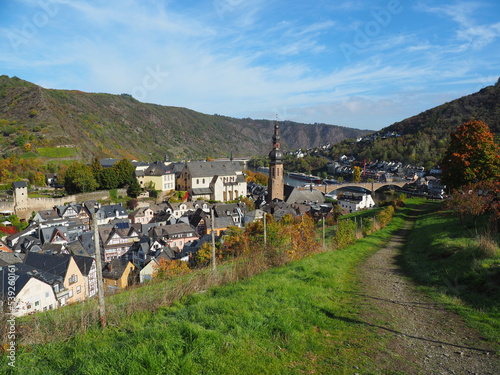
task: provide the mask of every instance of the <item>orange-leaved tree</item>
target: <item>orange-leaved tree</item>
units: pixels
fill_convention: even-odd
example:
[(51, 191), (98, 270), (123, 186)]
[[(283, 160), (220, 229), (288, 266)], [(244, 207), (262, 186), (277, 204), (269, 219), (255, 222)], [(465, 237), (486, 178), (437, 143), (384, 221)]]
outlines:
[(494, 138), (487, 124), (481, 121), (470, 121), (460, 126), (451, 134), (450, 142), (441, 163), (442, 171), (442, 181), (446, 186), (448, 192), (466, 185), (482, 181), (494, 181), (500, 179), (500, 161), (499, 146), (495, 143)]
[(156, 266), (153, 275), (154, 278), (167, 279), (172, 279), (178, 276), (183, 275), (191, 271), (186, 262), (179, 260), (171, 260), (171, 261), (161, 258), (158, 262), (158, 266)]

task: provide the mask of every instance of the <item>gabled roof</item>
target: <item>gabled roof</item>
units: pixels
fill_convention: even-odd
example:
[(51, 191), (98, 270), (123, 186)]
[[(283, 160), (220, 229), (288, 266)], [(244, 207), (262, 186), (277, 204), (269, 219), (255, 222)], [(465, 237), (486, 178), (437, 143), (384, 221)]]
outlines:
[(100, 163), (103, 168), (110, 168), (114, 166), (114, 165), (120, 161), (120, 159), (108, 158), (103, 158), (105, 159), (100, 159)]
[(118, 216), (122, 216), (126, 217), (128, 216), (126, 211), (124, 207), (119, 204), (114, 204), (116, 205), (109, 205), (101, 206), (98, 211), (97, 213), (97, 217), (101, 219), (104, 218), (113, 218)]
[(37, 253), (33, 253), (29, 252), (26, 256), (24, 263), (28, 265), (53, 274), (61, 277), (64, 279), (70, 263), (71, 259), (71, 255), (61, 254), (56, 255), (52, 255)]
[(159, 227), (161, 230), (162, 235), (170, 236), (183, 233), (193, 233), (193, 235), (197, 235), (196, 234), (195, 228), (194, 230), (191, 225), (184, 223), (179, 223), (175, 224), (167, 225)]
[(88, 276), (91, 269), (94, 263), (95, 263), (95, 259), (91, 257), (86, 256), (74, 255), (73, 258), (78, 266), (83, 276)]
[(163, 162), (157, 161), (151, 164), (150, 164), (148, 168), (144, 171), (144, 175), (147, 176), (161, 176), (169, 174), (173, 174), (176, 172), (175, 171), (166, 166)]
[(21, 188), (27, 188), (28, 186), (27, 182), (25, 181), (16, 181), (12, 183), (12, 185), (14, 189)]
[(222, 176), (229, 176), (239, 174), (241, 174), (242, 170), (241, 163), (237, 162), (225, 161), (219, 161), (201, 162), (187, 162), (186, 165), (190, 172), (192, 178), (197, 178), (202, 177), (211, 178), (215, 175)]
[(10, 253), (0, 252), (0, 267), (5, 266), (12, 264), (18, 263), (22, 263), (24, 258), (25, 254), (15, 253)]
[(15, 296), (19, 294), (31, 278), (32, 276), (26, 274), (18, 271), (14, 272), (15, 281), (15, 285), (14, 289), (9, 283), (9, 277), (12, 277), (10, 270), (6, 267), (0, 267), (0, 299), (2, 299), (8, 295), (9, 291), (13, 291)]
[(105, 278), (117, 280), (121, 278), (128, 267), (137, 268), (129, 260), (125, 259), (114, 259), (106, 263), (102, 271), (103, 278)]
[(34, 266), (23, 263), (17, 263), (14, 265), (16, 269), (16, 273), (21, 274), (27, 275), (31, 277), (32, 276), (51, 285), (59, 284), (62, 288), (63, 284), (63, 278), (59, 275), (52, 273)]
[[(235, 225), (233, 219), (229, 216), (224, 216), (220, 217), (215, 217), (214, 220), (214, 228), (217, 229), (224, 228), (228, 228), (229, 226), (233, 226)], [(207, 220), (207, 228), (210, 228), (211, 224), (210, 219), (209, 217)]]
[(50, 209), (46, 210), (39, 210), (36, 216), (40, 217), (40, 219), (44, 221), (54, 219), (58, 219), (60, 218), (58, 210), (54, 209)]
[(284, 194), (284, 201), (290, 204), (297, 203), (312, 202), (323, 203), (325, 199), (323, 195), (319, 190), (315, 189), (307, 189), (301, 190), (295, 187), (289, 185), (285, 185)]
[(40, 231), (40, 240), (44, 243), (52, 242), (58, 236), (62, 238), (63, 240), (68, 241), (68, 228), (66, 227), (61, 226), (59, 227), (54, 227), (42, 228)]

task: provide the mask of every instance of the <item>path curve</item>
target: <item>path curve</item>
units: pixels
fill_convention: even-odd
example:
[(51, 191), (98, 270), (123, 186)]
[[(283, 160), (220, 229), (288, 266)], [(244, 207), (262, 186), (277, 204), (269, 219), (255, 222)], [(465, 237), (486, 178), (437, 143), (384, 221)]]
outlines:
[(376, 328), (388, 339), (387, 351), (375, 354), (375, 359), (380, 367), (380, 373), (389, 374), (393, 373), (418, 374), (466, 374), (491, 375), (500, 374), (500, 358), (478, 332), (468, 327), (458, 315), (445, 309), (425, 295), (418, 291), (413, 283), (403, 275), (396, 259), (415, 221), (410, 218), (402, 229), (398, 231), (387, 245), (364, 262), (360, 269), (364, 296), (363, 319)]

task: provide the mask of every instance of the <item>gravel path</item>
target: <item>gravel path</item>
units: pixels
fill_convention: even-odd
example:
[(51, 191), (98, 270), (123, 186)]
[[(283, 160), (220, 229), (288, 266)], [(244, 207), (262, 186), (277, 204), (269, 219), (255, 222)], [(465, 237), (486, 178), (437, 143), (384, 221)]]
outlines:
[(478, 332), (468, 327), (459, 316), (447, 310), (416, 290), (414, 284), (403, 276), (395, 260), (414, 222), (410, 219), (403, 229), (396, 234), (387, 246), (368, 259), (361, 268), (365, 302), (363, 317), (366, 323), (375, 327), (389, 339), (388, 351), (377, 353), (375, 358), (380, 367), (380, 374), (500, 374), (500, 358)]

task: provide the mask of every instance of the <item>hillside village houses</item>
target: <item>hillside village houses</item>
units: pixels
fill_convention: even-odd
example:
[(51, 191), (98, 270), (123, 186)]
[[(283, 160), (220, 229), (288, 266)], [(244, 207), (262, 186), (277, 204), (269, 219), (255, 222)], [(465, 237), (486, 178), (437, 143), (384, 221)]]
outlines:
[[(97, 284), (94, 239), (95, 234), (92, 229), (92, 219), (97, 220), (99, 241), (103, 265), (103, 279), (108, 291), (124, 288), (139, 281), (151, 280), (159, 259), (188, 261), (190, 257), (205, 241), (201, 237), (210, 235), (211, 222), (210, 213), (212, 205), (201, 199), (218, 201), (213, 225), (218, 236), (230, 225), (244, 226), (243, 218), (248, 208), (240, 204), (225, 204), (226, 200), (233, 200), (247, 194), (247, 186), (240, 163), (231, 161), (187, 162), (173, 166), (168, 163), (136, 163), (136, 176), (142, 186), (152, 183), (157, 190), (172, 191), (179, 185), (189, 193), (190, 201), (176, 203), (164, 202), (159, 204), (139, 207), (131, 213), (119, 204), (102, 205), (94, 212), (95, 201), (59, 205), (36, 212), (26, 229), (4, 239), (0, 256), (0, 280), (7, 280), (9, 271), (16, 270), (18, 316), (55, 308), (96, 296)], [(26, 181), (12, 184), (19, 202), (23, 206), (29, 205)], [(111, 166), (118, 160), (102, 159), (103, 168)], [(5, 297), (7, 284), (2, 281), (0, 285), (0, 294)]]
[[(301, 192), (284, 185), (283, 181), (275, 180), (273, 186), (283, 187), (283, 192), (276, 191), (278, 197), (267, 204), (260, 202), (259, 211), (242, 203), (233, 203), (237, 199), (248, 195), (248, 188), (241, 163), (231, 160), (219, 161), (188, 161), (181, 163), (158, 162), (149, 163), (134, 162), (136, 176), (142, 187), (154, 184), (154, 188), (165, 192), (174, 190), (187, 191), (189, 200), (177, 203), (165, 202), (150, 205), (143, 203), (133, 211), (128, 211), (119, 204), (99, 205), (94, 201), (58, 205), (37, 211), (26, 229), (5, 238), (0, 256), (0, 294), (5, 300), (8, 275), (14, 273), (18, 287), (16, 291), (17, 315), (23, 315), (55, 308), (87, 299), (96, 295), (97, 287), (95, 236), (97, 236), (103, 264), (103, 281), (108, 292), (119, 290), (136, 283), (151, 280), (160, 259), (188, 261), (204, 243), (210, 241), (211, 235), (221, 236), (229, 226), (243, 227), (249, 221), (260, 220), (265, 211), (279, 218), (287, 214), (297, 216), (318, 208), (324, 201), (322, 194), (315, 190)], [(26, 182), (14, 183), (15, 197), (24, 208), (29, 204)], [(113, 159), (104, 159), (100, 161), (104, 168), (110, 167), (119, 160)], [(98, 231), (94, 233), (92, 219), (97, 221)], [(279, 173), (272, 178), (283, 179), (283, 173)], [(274, 147), (280, 137), (275, 134)]]

